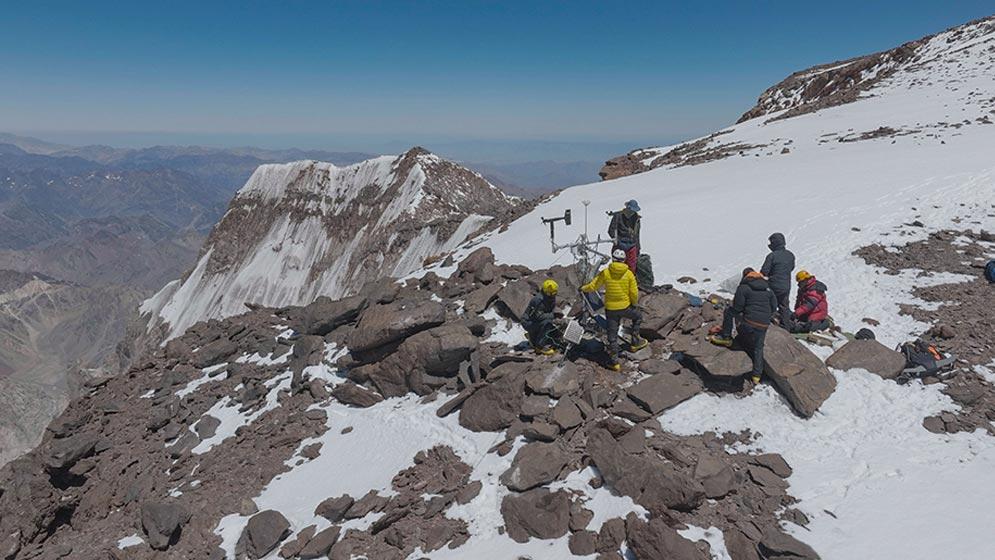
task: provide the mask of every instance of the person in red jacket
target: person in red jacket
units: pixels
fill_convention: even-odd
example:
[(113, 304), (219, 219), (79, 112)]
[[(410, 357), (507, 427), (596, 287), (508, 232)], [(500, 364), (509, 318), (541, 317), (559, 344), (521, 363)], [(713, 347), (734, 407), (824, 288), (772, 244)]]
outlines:
[(794, 311), (789, 322), (789, 331), (795, 333), (803, 333), (824, 330), (830, 327), (828, 308), (828, 301), (826, 295), (827, 287), (808, 272), (801, 269), (795, 276), (798, 288)]

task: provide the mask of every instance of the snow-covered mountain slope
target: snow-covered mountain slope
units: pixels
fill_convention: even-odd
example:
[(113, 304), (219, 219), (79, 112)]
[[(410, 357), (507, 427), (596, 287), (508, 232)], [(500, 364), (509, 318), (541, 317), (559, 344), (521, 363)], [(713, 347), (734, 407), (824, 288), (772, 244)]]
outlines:
[[(550, 252), (548, 227), (539, 220), (573, 210), (575, 225), (565, 228), (558, 223), (557, 242), (574, 238), (583, 230), (583, 200), (590, 200), (590, 234), (607, 237), (607, 210), (618, 210), (627, 199), (636, 198), (642, 207), (642, 251), (652, 256), (657, 283), (673, 283), (687, 275), (699, 280), (694, 288), (708, 294), (747, 266), (759, 267), (766, 253), (767, 236), (776, 231), (784, 232), (800, 266), (828, 281), (834, 317), (849, 326), (868, 316), (896, 314), (895, 288), (906, 285), (901, 277), (883, 278), (859, 265), (851, 251), (874, 241), (908, 241), (916, 230), (896, 231), (896, 226), (919, 220), (935, 230), (969, 210), (985, 219), (995, 195), (995, 39), (995, 17), (934, 36), (920, 50), (920, 61), (885, 77), (857, 101), (785, 119), (755, 118), (680, 147), (681, 160), (646, 172), (614, 180), (573, 187), (533, 209), (502, 232), (487, 236), (484, 244), (492, 248), (498, 260), (540, 268), (570, 261), (570, 254)], [(884, 326), (888, 342), (896, 342), (915, 327), (906, 317)], [(673, 148), (646, 150), (646, 162), (663, 156)]]
[(182, 279), (170, 283), (142, 306), (141, 313), (148, 318), (148, 331), (163, 330), (169, 339), (201, 320), (225, 317), (244, 312), (246, 302), (270, 307), (309, 303), (321, 295), (336, 297), (352, 292), (368, 280), (389, 276), (402, 276), (422, 267), (426, 259), (448, 252), (473, 235), (508, 219), (519, 203), (475, 173), (417, 147), (400, 156), (383, 156), (345, 167), (314, 161), (261, 165), (231, 202), (229, 209), (208, 238), (196, 267)]

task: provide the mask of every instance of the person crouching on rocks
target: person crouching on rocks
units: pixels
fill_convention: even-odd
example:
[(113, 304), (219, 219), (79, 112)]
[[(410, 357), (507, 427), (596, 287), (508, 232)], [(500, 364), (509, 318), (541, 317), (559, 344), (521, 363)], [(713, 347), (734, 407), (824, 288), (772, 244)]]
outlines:
[(529, 342), (536, 353), (546, 355), (555, 354), (562, 345), (561, 333), (556, 323), (556, 312), (558, 285), (553, 279), (546, 279), (541, 286), (541, 291), (531, 299), (522, 317), (522, 325), (526, 329)]
[(750, 267), (743, 271), (742, 279), (737, 289), (731, 306), (727, 307), (724, 312), (722, 328), (720, 333), (708, 339), (714, 344), (727, 347), (732, 346), (734, 321), (738, 323), (737, 330), (742, 345), (751, 354), (753, 365), (751, 376), (754, 383), (759, 383), (764, 367), (763, 353), (766, 334), (773, 317), (777, 313), (778, 303), (776, 296), (769, 288), (768, 282), (763, 275)]
[(640, 248), (640, 234), (641, 216), (637, 213), (641, 210), (638, 202), (633, 199), (626, 202), (623, 209), (612, 213), (612, 217), (609, 225), (608, 232), (614, 243), (614, 247), (623, 250), (626, 254), (625, 262), (631, 271), (635, 274)]
[(768, 246), (770, 251), (763, 264), (760, 271), (769, 281), (770, 288), (776, 296), (778, 304), (778, 319), (781, 324), (785, 324), (790, 317), (791, 311), (789, 302), (791, 286), (791, 277), (795, 264), (795, 257), (793, 253), (786, 249), (786, 239), (782, 233), (773, 233), (769, 238)]
[(642, 318), (639, 310), (635, 307), (638, 301), (638, 287), (634, 274), (626, 264), (626, 252), (621, 249), (615, 249), (612, 255), (613, 261), (596, 275), (592, 281), (581, 288), (582, 292), (589, 293), (598, 291), (601, 287), (605, 288), (604, 304), (606, 315), (609, 362), (608, 367), (617, 372), (621, 369), (618, 359), (619, 348), (618, 333), (622, 319), (629, 319), (632, 323), (632, 341), (630, 347), (631, 351), (636, 351), (646, 346), (648, 341), (638, 336)]
[(830, 327), (828, 308), (828, 301), (826, 295), (827, 288), (825, 284), (817, 280), (815, 276), (804, 270), (800, 270), (796, 275), (798, 290), (796, 298), (795, 309), (787, 326), (788, 330), (793, 333), (806, 333), (815, 331), (824, 330)]

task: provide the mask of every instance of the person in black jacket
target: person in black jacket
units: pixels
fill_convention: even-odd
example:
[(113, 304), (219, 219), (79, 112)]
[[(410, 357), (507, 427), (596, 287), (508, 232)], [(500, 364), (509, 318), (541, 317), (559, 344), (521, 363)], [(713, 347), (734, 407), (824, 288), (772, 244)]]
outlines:
[(607, 232), (614, 242), (614, 248), (622, 249), (626, 254), (626, 263), (634, 275), (640, 250), (640, 238), (641, 216), (637, 213), (641, 210), (638, 202), (634, 199), (626, 202), (623, 209), (613, 213)]
[(529, 342), (537, 354), (553, 355), (561, 345), (560, 333), (555, 323), (558, 286), (554, 280), (548, 279), (543, 282), (540, 293), (534, 296), (530, 301), (522, 317), (522, 325), (526, 329)]
[(760, 273), (767, 277), (770, 287), (777, 299), (778, 307), (778, 317), (781, 324), (786, 324), (791, 315), (790, 296), (793, 270), (795, 266), (795, 256), (791, 251), (787, 250), (785, 236), (781, 233), (774, 233), (769, 238), (769, 247), (771, 251), (766, 258), (761, 268)]
[(778, 302), (767, 281), (762, 274), (751, 268), (743, 270), (742, 280), (736, 291), (732, 305), (725, 309), (721, 333), (709, 339), (712, 343), (727, 347), (732, 346), (734, 321), (738, 322), (737, 333), (743, 347), (750, 351), (753, 360), (752, 379), (754, 383), (758, 383), (764, 368), (763, 352), (767, 330), (777, 310)]

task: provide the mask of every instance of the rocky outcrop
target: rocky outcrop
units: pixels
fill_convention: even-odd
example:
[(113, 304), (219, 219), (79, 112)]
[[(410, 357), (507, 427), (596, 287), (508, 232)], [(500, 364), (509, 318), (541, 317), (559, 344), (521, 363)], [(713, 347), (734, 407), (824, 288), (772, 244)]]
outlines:
[(796, 411), (804, 417), (811, 417), (818, 409), (821, 404), (832, 395), (836, 387), (836, 379), (828, 370), (823, 362), (788, 332), (778, 327), (773, 326), (768, 329), (764, 352), (765, 373), (774, 383)]
[(862, 369), (886, 379), (894, 379), (898, 377), (906, 366), (906, 359), (902, 354), (886, 347), (875, 340), (852, 340), (831, 355), (826, 361), (827, 366), (845, 371), (853, 369)]

